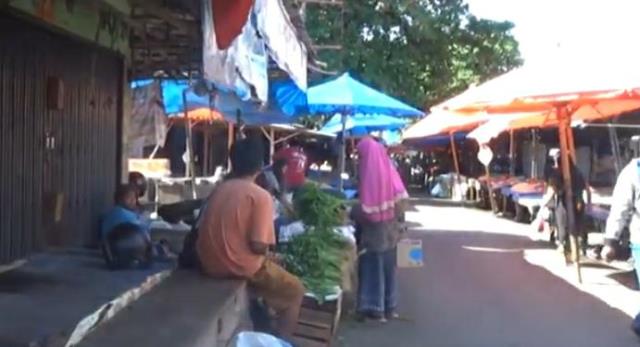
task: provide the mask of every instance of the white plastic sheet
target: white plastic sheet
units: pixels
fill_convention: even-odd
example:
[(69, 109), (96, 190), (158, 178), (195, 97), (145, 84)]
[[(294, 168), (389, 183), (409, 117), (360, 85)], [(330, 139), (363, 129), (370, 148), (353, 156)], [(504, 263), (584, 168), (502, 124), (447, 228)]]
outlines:
[(235, 336), (230, 346), (233, 347), (293, 347), (288, 343), (271, 335), (263, 333), (255, 332), (244, 331)]
[(307, 49), (301, 41), (297, 38), (296, 30), (292, 24), (284, 6), (281, 0), (256, 0), (254, 8), (257, 18), (257, 29), (265, 39), (270, 55), (282, 70), (286, 71), (299, 88), (303, 90), (307, 90), (307, 68), (308, 58)]
[(133, 108), (128, 129), (129, 155), (133, 158), (141, 158), (144, 147), (148, 146), (165, 145), (167, 129), (167, 117), (162, 106), (161, 88), (159, 82), (155, 81), (147, 85), (139, 87), (133, 89)]
[(203, 6), (203, 65), (205, 78), (214, 83), (220, 88), (234, 91), (242, 100), (247, 100), (251, 97), (250, 86), (254, 86), (258, 98), (263, 101), (267, 100), (268, 92), (267, 57), (264, 42), (258, 37), (254, 26), (248, 18), (241, 34), (236, 38), (228, 49), (220, 50), (217, 45), (213, 16), (213, 9), (210, 0), (202, 0)]

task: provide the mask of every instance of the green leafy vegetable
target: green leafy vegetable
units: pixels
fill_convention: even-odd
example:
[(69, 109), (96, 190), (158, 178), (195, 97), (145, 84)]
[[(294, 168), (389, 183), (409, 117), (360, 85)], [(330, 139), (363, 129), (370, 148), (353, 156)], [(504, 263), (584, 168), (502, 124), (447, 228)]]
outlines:
[(331, 294), (336, 286), (340, 284), (342, 276), (341, 270), (341, 266), (345, 258), (344, 251), (347, 244), (342, 236), (332, 231), (325, 231), (313, 229), (295, 237), (286, 245), (283, 256), (285, 267), (292, 273), (301, 278), (306, 288), (312, 293), (321, 301), (327, 295)]
[(294, 205), (298, 215), (305, 225), (324, 230), (340, 225), (341, 219), (341, 215), (344, 210), (344, 206), (343, 201), (321, 190), (317, 184), (309, 183), (304, 186), (296, 194), (294, 200)]
[(334, 232), (333, 228), (341, 224), (341, 217), (344, 210), (343, 201), (323, 191), (315, 184), (307, 184), (297, 193), (294, 199), (294, 205), (298, 216), (303, 222), (307, 228), (306, 232), (293, 238), (284, 248), (283, 257), (286, 269), (301, 278), (306, 288), (315, 295), (318, 300), (322, 301), (326, 295), (331, 294), (336, 286), (340, 284), (342, 276), (341, 267), (345, 257), (344, 251), (348, 245), (346, 240), (340, 235)]

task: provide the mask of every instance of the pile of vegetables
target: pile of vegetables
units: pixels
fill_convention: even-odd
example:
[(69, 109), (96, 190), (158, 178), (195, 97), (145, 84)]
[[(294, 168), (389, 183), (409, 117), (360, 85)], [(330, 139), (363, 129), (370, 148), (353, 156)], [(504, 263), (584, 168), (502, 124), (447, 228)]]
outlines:
[(286, 246), (283, 251), (283, 260), (287, 270), (301, 278), (306, 288), (321, 301), (327, 295), (333, 293), (335, 287), (340, 284), (342, 275), (341, 268), (345, 255), (344, 250), (348, 245), (346, 240), (340, 235), (334, 232), (333, 228), (339, 225), (344, 209), (342, 201), (320, 190), (318, 186), (311, 184), (307, 184), (299, 191), (294, 199), (294, 204), (298, 216), (303, 222), (307, 228), (306, 232), (293, 238)]
[(344, 202), (328, 193), (322, 191), (319, 186), (311, 183), (306, 183), (294, 197), (294, 207), (297, 213), (297, 217), (307, 226), (311, 226), (317, 229), (330, 229), (341, 224), (341, 217), (344, 210)]

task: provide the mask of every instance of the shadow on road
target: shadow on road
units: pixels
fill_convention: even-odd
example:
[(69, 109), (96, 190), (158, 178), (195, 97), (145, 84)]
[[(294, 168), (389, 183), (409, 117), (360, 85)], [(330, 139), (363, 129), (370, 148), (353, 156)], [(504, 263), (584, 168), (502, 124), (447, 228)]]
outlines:
[(629, 317), (592, 296), (581, 291), (541, 268), (527, 263), (523, 257), (523, 249), (548, 248), (547, 243), (534, 241), (526, 237), (500, 233), (457, 231), (436, 231), (423, 229), (411, 231), (409, 236), (423, 240), (425, 266), (415, 269), (399, 269), (400, 314), (405, 320), (391, 322), (385, 325), (373, 322), (357, 323), (346, 318), (335, 345), (347, 347), (356, 346), (440, 347), (453, 346), (521, 347), (530, 346), (602, 346), (615, 347), (638, 346), (638, 341), (629, 329)]

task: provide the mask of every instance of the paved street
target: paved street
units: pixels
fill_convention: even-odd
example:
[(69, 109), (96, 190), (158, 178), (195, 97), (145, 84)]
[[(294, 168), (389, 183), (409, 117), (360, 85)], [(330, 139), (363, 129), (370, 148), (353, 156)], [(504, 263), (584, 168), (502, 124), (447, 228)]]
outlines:
[[(545, 244), (526, 237), (526, 226), (494, 218), (490, 214), (472, 209), (442, 205), (438, 206), (422, 201), (417, 204), (416, 209), (408, 214), (408, 219), (421, 225), (412, 231), (412, 236), (423, 239), (426, 265), (418, 269), (400, 269), (399, 275), (401, 300), (399, 312), (403, 319), (385, 324), (371, 322), (357, 323), (347, 319), (338, 335), (338, 346), (408, 346), (424, 347), (457, 346), (517, 347), (532, 346), (600, 346), (615, 347), (638, 346), (640, 342), (629, 330), (630, 319), (628, 315), (597, 298), (581, 290), (543, 268), (525, 261), (524, 250), (546, 248)], [(626, 289), (632, 297), (640, 294)]]

